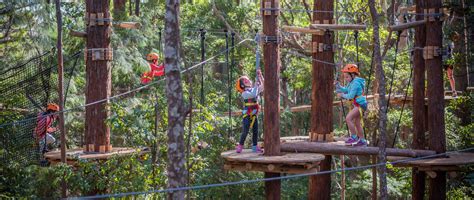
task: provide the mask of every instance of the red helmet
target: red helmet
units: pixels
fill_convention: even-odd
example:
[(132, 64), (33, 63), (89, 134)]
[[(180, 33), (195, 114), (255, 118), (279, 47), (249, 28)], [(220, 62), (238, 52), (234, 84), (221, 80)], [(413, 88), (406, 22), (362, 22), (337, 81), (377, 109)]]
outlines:
[(148, 61), (157, 60), (159, 59), (159, 55), (156, 53), (149, 53), (148, 55), (147, 53), (147, 58), (146, 58)]
[(53, 103), (48, 103), (47, 106), (47, 110), (51, 110), (57, 112), (59, 110), (59, 106), (57, 104)]
[(357, 65), (355, 64), (348, 64), (346, 65), (345, 65), (343, 69), (342, 68), (341, 72), (348, 73), (354, 73), (358, 74), (360, 73)]
[(242, 76), (238, 78), (235, 85), (236, 90), (240, 93), (242, 93), (244, 91), (245, 87), (245, 86), (243, 82), (244, 78), (245, 79), (251, 80), (246, 76)]

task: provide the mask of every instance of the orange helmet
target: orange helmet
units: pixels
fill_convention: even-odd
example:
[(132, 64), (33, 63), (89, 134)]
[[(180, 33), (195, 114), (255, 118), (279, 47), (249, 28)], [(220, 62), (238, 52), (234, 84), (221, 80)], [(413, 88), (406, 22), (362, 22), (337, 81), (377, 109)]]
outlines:
[(147, 53), (147, 58), (146, 58), (148, 61), (157, 60), (159, 59), (159, 55), (156, 53), (149, 53), (148, 55)]
[(246, 76), (242, 76), (238, 78), (235, 85), (236, 90), (240, 93), (242, 93), (244, 91), (245, 87), (244, 82), (243, 84), (243, 79), (250, 79)]
[(59, 106), (57, 104), (53, 103), (48, 103), (47, 106), (47, 110), (58, 111), (59, 110)]
[(341, 71), (345, 73), (354, 73), (358, 74), (360, 73), (357, 65), (355, 64), (349, 64), (345, 65), (343, 69)]

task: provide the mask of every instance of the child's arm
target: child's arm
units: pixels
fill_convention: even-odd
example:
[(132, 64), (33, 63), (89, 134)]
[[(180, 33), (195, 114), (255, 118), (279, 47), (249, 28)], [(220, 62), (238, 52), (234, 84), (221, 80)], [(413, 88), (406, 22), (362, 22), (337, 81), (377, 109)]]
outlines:
[(359, 85), (355, 85), (351, 87), (351, 90), (348, 90), (347, 93), (342, 94), (341, 97), (345, 99), (351, 99), (355, 98), (355, 97), (357, 94), (357, 92), (359, 89), (362, 90), (362, 87)]
[(339, 82), (337, 82), (335, 83), (336, 89), (336, 93), (348, 93), (348, 89), (345, 87), (341, 86)]

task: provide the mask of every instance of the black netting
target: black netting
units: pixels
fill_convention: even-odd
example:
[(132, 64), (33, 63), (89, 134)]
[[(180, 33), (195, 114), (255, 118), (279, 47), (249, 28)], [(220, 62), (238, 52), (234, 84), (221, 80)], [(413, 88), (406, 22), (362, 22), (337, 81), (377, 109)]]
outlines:
[[(21, 64), (11, 67), (5, 67), (0, 72), (0, 148), (0, 157), (2, 163), (8, 163), (12, 161), (18, 162), (24, 164), (36, 164), (40, 160), (41, 152), (37, 143), (34, 137), (34, 130), (36, 126), (36, 117), (38, 113), (43, 111), (47, 104), (51, 102), (58, 103), (58, 97), (57, 57), (53, 50), (33, 58)], [(65, 71), (64, 81), (66, 86), (73, 74), (77, 60), (81, 57), (79, 52), (65, 59), (64, 65)]]

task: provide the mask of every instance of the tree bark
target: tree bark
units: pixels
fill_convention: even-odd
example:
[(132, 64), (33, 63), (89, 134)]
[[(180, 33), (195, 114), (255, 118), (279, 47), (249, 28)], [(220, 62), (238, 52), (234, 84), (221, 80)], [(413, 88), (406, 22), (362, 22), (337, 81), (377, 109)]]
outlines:
[[(66, 136), (64, 124), (64, 113), (62, 112), (64, 109), (64, 86), (63, 82), (64, 74), (63, 66), (62, 41), (62, 21), (61, 4), (60, 0), (56, 0), (55, 3), (56, 8), (57, 28), (57, 45), (58, 67), (58, 85), (59, 107), (59, 112), (60, 110), (59, 118), (60, 140), (61, 162), (65, 164), (67, 163), (66, 156)], [(61, 197), (66, 199), (67, 195), (67, 185), (64, 176), (61, 181)]]
[[(266, 156), (275, 156), (280, 155), (280, 85), (280, 56), (278, 39), (274, 42), (264, 42), (263, 48), (265, 77), (264, 86), (264, 102), (265, 106), (264, 115), (264, 145), (265, 149), (264, 154)], [(265, 11), (261, 11), (263, 22), (263, 32), (266, 37), (274, 38), (279, 37), (278, 32), (278, 18), (277, 11), (270, 11), (270, 15), (265, 15)], [(279, 200), (281, 193), (281, 180), (276, 180), (274, 181), (269, 181), (265, 182), (265, 189), (266, 199)], [(272, 8), (279, 8), (278, 0), (270, 0), (272, 1), (261, 0), (261, 8), (265, 8), (265, 3), (270, 2)], [(265, 177), (279, 177), (280, 173), (265, 173)]]
[[(373, 23), (373, 29), (374, 57), (375, 71), (376, 79), (378, 79), (378, 92), (380, 96), (378, 101), (379, 111), (378, 110), (379, 122), (378, 127), (380, 136), (378, 162), (381, 163), (386, 163), (386, 137), (387, 115), (387, 101), (385, 95), (386, 91), (386, 85), (384, 71), (382, 65), (382, 60), (380, 48), (379, 21), (380, 17), (376, 9), (376, 5), (374, 0), (369, 0), (370, 11)], [(383, 166), (378, 167), (379, 174), (380, 188), (380, 198), (384, 200), (388, 199), (387, 184), (387, 176), (386, 178), (387, 169), (385, 165), (381, 165)]]
[(140, 12), (140, 0), (136, 0), (135, 3), (135, 15), (138, 16), (139, 16)]
[[(413, 140), (412, 149), (425, 149), (425, 139), (424, 135), (426, 131), (425, 124), (424, 126), (426, 112), (425, 114), (425, 65), (423, 57), (423, 52), (420, 50), (414, 50), (414, 64), (413, 97)], [(422, 171), (418, 171), (415, 167), (412, 170), (412, 200), (423, 200), (425, 191), (425, 182), (426, 174)], [(426, 29), (425, 25), (415, 27), (415, 47), (424, 47), (426, 42)], [(416, 0), (416, 13), (423, 13), (423, 9), (425, 8), (425, 4), (424, 0)], [(415, 20), (421, 20), (425, 17), (421, 15), (417, 15)]]
[[(168, 164), (167, 168), (168, 182), (168, 188), (174, 188), (186, 186), (185, 152), (184, 137), (184, 128), (185, 112), (184, 108), (182, 86), (180, 74), (179, 57), (180, 32), (179, 27), (179, 0), (166, 0), (165, 21), (165, 33), (164, 37), (165, 41), (165, 48), (164, 52), (165, 56), (165, 69), (167, 84), (166, 91), (168, 110)], [(179, 192), (168, 193), (168, 199), (184, 199), (185, 193), (184, 191), (177, 191)]]
[[(318, 52), (313, 52), (312, 55), (313, 60), (312, 65), (312, 94), (310, 141), (314, 142), (319, 141), (318, 136), (324, 135), (323, 140), (328, 141), (328, 136), (332, 133), (333, 125), (333, 110), (332, 103), (334, 98), (333, 95), (334, 66), (332, 65), (314, 61), (317, 60), (321, 60), (330, 63), (334, 63), (334, 53), (331, 49), (330, 51)], [(331, 174), (323, 174), (325, 175), (311, 176), (309, 178), (309, 186), (308, 199), (323, 199), (321, 200), (330, 199), (331, 193)], [(326, 24), (333, 23), (334, 14), (331, 12), (315, 12), (313, 15), (313, 24)], [(317, 35), (312, 35), (312, 43), (324, 44), (331, 47), (334, 42), (334, 32), (326, 32), (326, 34), (321, 36)], [(325, 1), (314, 1), (313, 10), (334, 11), (334, 0), (327, 0)], [(320, 171), (327, 171), (331, 170), (332, 157), (331, 155), (327, 155), (320, 165)]]
[[(110, 98), (111, 92), (111, 62), (107, 59), (92, 59), (93, 55), (93, 49), (103, 49), (107, 48), (111, 49), (110, 29), (111, 23), (104, 23), (104, 25), (97, 25), (97, 20), (94, 26), (91, 22), (87, 27), (87, 40), (86, 44), (88, 51), (87, 50), (86, 71), (86, 104)], [(110, 151), (110, 130), (106, 123), (109, 113), (106, 107), (106, 102), (100, 102), (86, 107), (85, 141), (85, 145), (88, 145), (86, 150), (90, 152), (99, 152), (101, 147), (105, 147), (105, 151)], [(94, 14), (99, 13), (103, 13), (105, 18), (110, 18), (109, 5), (110, 7), (110, 0), (97, 1), (95, 0), (86, 0), (86, 12)]]
[[(429, 66), (429, 70), (427, 70), (428, 86), (427, 90), (428, 102), (428, 128), (430, 135), (430, 142), (429, 146), (431, 150), (434, 150), (438, 153), (444, 153), (446, 150), (445, 125), (444, 118), (444, 97), (443, 78), (442, 59), (440, 55), (431, 59), (425, 59), (425, 66)], [(446, 199), (446, 172), (436, 171), (437, 176), (429, 180), (430, 189), (429, 192), (429, 199)], [(436, 19), (433, 21), (428, 21), (426, 25), (426, 46), (431, 46), (442, 47), (442, 21)], [(442, 7), (442, 0), (431, 0), (426, 2), (426, 7), (431, 9), (433, 8), (437, 11)]]
[(113, 0), (114, 6), (114, 17), (115, 19), (119, 19), (123, 17), (125, 17), (124, 16), (126, 12), (125, 8), (126, 6), (126, 0)]

